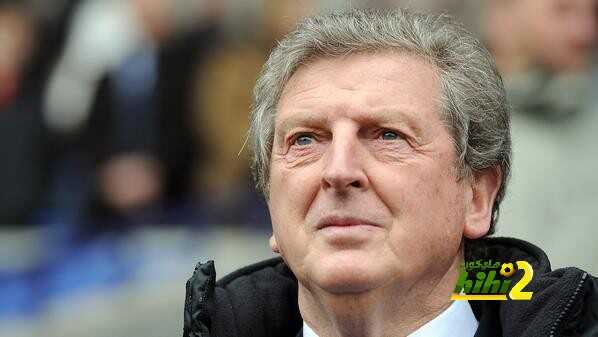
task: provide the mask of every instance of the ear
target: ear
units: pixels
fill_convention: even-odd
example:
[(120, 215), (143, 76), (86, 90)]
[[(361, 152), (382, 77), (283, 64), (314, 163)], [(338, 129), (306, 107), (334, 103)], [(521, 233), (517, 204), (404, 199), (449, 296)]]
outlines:
[(280, 253), (280, 251), (274, 235), (273, 233), (269, 240), (269, 244), (271, 249), (274, 253)]
[(469, 190), (466, 194), (466, 211), (465, 224), (463, 233), (466, 238), (472, 239), (476, 239), (485, 235), (489, 231), (494, 202), (499, 189), (501, 185), (502, 175), (501, 168), (495, 167), (474, 174), (470, 179), (468, 189)]

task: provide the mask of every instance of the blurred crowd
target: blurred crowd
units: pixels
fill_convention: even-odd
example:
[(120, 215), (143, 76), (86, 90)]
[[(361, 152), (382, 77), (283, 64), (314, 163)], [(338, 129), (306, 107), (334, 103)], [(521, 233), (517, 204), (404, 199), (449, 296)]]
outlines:
[(212, 1), (110, 0), (67, 0), (50, 3), (39, 1), (4, 1), (0, 10), (0, 34), (3, 60), (0, 64), (1, 151), (4, 164), (0, 176), (4, 188), (0, 196), (0, 223), (15, 226), (60, 223), (75, 224), (85, 237), (145, 224), (199, 223), (267, 224), (263, 207), (252, 191), (248, 175), (246, 152), (241, 151), (250, 97), (248, 91), (273, 40), (287, 29), (282, 22), (274, 22), (275, 18), (294, 19), (288, 15), (298, 15), (272, 1), (267, 12), (273, 15), (262, 23), (255, 17), (242, 15), (229, 21), (256, 29), (246, 34), (232, 34), (224, 19), (231, 14), (225, 3)]
[[(556, 265), (576, 264), (598, 273), (598, 253), (593, 244), (598, 236), (598, 226), (593, 225), (593, 210), (598, 203), (598, 77), (596, 51), (598, 32), (598, 0), (448, 0), (428, 1), (373, 0), (367, 1), (319, 0), (0, 0), (0, 256), (0, 298), (12, 296), (10, 301), (0, 301), (0, 316), (26, 308), (51, 270), (57, 273), (82, 273), (94, 260), (118, 275), (134, 265), (123, 263), (106, 267), (106, 261), (114, 261), (115, 247), (132, 247), (118, 240), (148, 228), (166, 230), (174, 226), (210, 230), (233, 228), (261, 233), (269, 231), (269, 220), (263, 200), (255, 193), (249, 171), (249, 154), (245, 146), (252, 86), (271, 48), (305, 15), (352, 6), (384, 7), (406, 5), (427, 11), (451, 13), (477, 33), (495, 56), (514, 110), (512, 125), (514, 154), (513, 174), (498, 226), (498, 234), (524, 238), (544, 246)], [(23, 267), (14, 260), (26, 260), (36, 244), (43, 251)], [(61, 291), (83, 281), (75, 277)], [(27, 233), (36, 232), (32, 241)]]

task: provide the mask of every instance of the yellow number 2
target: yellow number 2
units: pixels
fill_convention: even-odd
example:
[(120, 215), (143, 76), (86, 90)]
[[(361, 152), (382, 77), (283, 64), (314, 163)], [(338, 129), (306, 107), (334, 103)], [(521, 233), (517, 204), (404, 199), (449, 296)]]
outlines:
[(518, 269), (522, 269), (524, 273), (522, 278), (513, 286), (509, 292), (509, 297), (513, 300), (530, 300), (534, 292), (522, 291), (523, 288), (529, 284), (533, 277), (533, 268), (528, 262), (524, 261), (517, 261), (516, 264)]

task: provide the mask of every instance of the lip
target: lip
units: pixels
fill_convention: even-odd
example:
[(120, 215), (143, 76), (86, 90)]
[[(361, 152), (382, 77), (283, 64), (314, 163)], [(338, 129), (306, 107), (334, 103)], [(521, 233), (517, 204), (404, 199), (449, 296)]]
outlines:
[(330, 227), (341, 227), (362, 226), (366, 226), (381, 227), (380, 225), (370, 221), (363, 219), (355, 217), (333, 216), (328, 216), (321, 219), (316, 226), (316, 230), (319, 230)]

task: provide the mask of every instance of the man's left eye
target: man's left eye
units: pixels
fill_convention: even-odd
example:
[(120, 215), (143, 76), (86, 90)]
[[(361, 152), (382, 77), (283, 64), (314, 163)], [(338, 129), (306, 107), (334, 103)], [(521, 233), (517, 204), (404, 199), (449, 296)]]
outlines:
[(380, 134), (380, 138), (383, 140), (389, 140), (387, 141), (399, 139), (400, 137), (398, 133), (393, 131), (384, 131)]
[(313, 141), (313, 136), (312, 136), (308, 134), (301, 134), (295, 138), (294, 143), (293, 145), (304, 146), (306, 146), (312, 143)]

